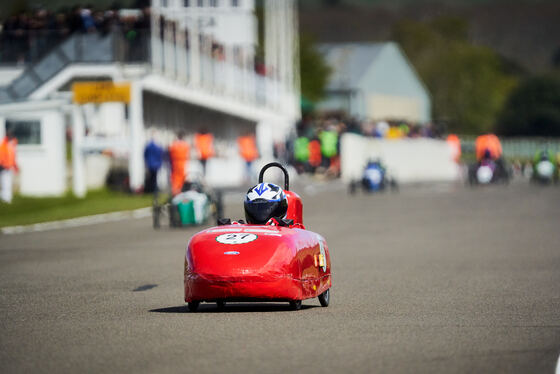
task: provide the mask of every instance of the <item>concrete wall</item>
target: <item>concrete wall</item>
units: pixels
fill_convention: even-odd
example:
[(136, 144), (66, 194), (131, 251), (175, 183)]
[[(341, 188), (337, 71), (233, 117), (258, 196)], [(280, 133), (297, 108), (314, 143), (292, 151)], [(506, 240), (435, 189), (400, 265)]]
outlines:
[(458, 181), (461, 177), (460, 167), (453, 161), (450, 147), (442, 140), (422, 138), (414, 139), (408, 138), (395, 140), (368, 138), (353, 134), (344, 134), (341, 139), (341, 167), (342, 179), (347, 182), (361, 178), (363, 168), (369, 159), (381, 159), (387, 167), (389, 174), (396, 179), (398, 183), (445, 182)]
[(89, 189), (97, 189), (105, 187), (107, 177), (110, 170), (111, 164), (111, 158), (105, 155), (97, 153), (92, 154), (88, 154), (84, 156), (85, 164), (86, 187)]

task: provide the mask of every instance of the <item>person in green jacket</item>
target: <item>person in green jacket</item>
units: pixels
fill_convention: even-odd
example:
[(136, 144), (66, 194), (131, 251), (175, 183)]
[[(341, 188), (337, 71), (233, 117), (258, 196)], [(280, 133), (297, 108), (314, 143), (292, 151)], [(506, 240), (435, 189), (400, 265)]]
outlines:
[(323, 130), (319, 133), (319, 137), (321, 144), (321, 151), (324, 157), (329, 158), (336, 156), (338, 152), (337, 153), (338, 133), (334, 130)]
[(301, 136), (296, 138), (294, 142), (294, 157), (296, 170), (300, 173), (306, 170), (308, 164), (309, 158), (309, 139), (305, 136)]
[(324, 166), (336, 174), (338, 173), (338, 171), (330, 169), (337, 168), (338, 162), (338, 134), (336, 130), (322, 130), (319, 134), (319, 138), (321, 145), (321, 151), (323, 156), (323, 160)]

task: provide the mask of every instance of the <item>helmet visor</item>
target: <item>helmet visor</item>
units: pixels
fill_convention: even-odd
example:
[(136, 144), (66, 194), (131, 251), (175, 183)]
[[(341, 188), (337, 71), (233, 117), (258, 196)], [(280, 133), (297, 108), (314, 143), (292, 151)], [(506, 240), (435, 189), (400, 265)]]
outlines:
[(245, 207), (246, 219), (248, 223), (259, 224), (265, 224), (270, 218), (275, 217), (281, 217), (283, 218), (286, 213), (287, 209), (287, 205), (285, 200), (275, 201), (271, 201), (263, 199), (259, 199), (251, 201), (245, 201)]

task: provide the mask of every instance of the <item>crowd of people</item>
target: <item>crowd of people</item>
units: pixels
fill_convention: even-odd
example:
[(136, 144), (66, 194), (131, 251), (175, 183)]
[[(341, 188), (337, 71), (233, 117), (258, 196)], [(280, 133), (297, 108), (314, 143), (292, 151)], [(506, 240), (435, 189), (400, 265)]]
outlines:
[(83, 6), (78, 6), (54, 12), (44, 8), (39, 8), (30, 12), (23, 12), (9, 17), (0, 22), (0, 63), (16, 63), (21, 64), (34, 61), (39, 58), (70, 35), (77, 32), (86, 33), (107, 33), (118, 30), (122, 32), (125, 38), (136, 38), (141, 31), (150, 28), (149, 6), (139, 3), (140, 9), (120, 9), (116, 6), (106, 10), (99, 10), (89, 5)]
[[(398, 122), (361, 122), (353, 120), (338, 119), (333, 117), (316, 119), (305, 115), (302, 120), (297, 123), (295, 134), (285, 142), (275, 144), (275, 157), (279, 160), (294, 166), (298, 173), (312, 173), (319, 174), (334, 178), (340, 176), (340, 139), (341, 135), (348, 132), (366, 136), (384, 138), (421, 137), (435, 137), (438, 133), (431, 125), (420, 127), (402, 121)], [(187, 177), (186, 172), (192, 148), (205, 176), (207, 161), (216, 156), (213, 134), (202, 128), (194, 135), (191, 142), (185, 140), (186, 133), (182, 131), (178, 132), (175, 140), (165, 149), (152, 138), (145, 148), (145, 161), (146, 169), (145, 192), (152, 192), (157, 189), (157, 175), (164, 162), (169, 162), (171, 191), (174, 195), (180, 192)], [(246, 178), (253, 175), (252, 164), (259, 156), (255, 135), (250, 132), (245, 132), (237, 138), (237, 146), (240, 156), (246, 163)]]
[[(42, 57), (50, 50), (74, 33), (97, 33), (103, 35), (110, 33), (118, 33), (122, 35), (125, 46), (124, 57), (125, 61), (139, 61), (147, 57), (149, 34), (151, 30), (150, 5), (148, 0), (137, 0), (132, 8), (122, 9), (117, 6), (113, 6), (107, 9), (99, 9), (89, 5), (66, 8), (56, 12), (43, 8), (17, 14), (0, 21), (0, 64), (24, 64), (36, 61)], [(212, 35), (201, 35), (201, 52), (207, 54), (215, 61), (225, 61), (224, 45), (217, 42)], [(245, 55), (241, 49), (235, 48), (233, 52), (233, 60), (238, 66), (242, 66), (254, 64), (254, 71), (260, 75), (266, 75), (266, 69), (262, 57)], [(168, 26), (160, 26), (160, 39), (170, 37), (176, 40), (181, 39), (175, 33), (180, 32), (175, 21), (166, 20)], [(188, 28), (183, 38), (188, 49), (189, 45)], [(172, 37), (165, 35), (165, 29), (171, 29), (173, 33)]]
[[(186, 182), (188, 182), (187, 173), (188, 166), (191, 156), (191, 144), (185, 138), (186, 134), (184, 130), (179, 130), (176, 137), (166, 149), (157, 143), (153, 136), (147, 144), (144, 151), (144, 158), (146, 169), (146, 177), (144, 185), (144, 192), (152, 192), (157, 191), (157, 176), (161, 168), (165, 162), (169, 162), (171, 192), (174, 196), (182, 191)], [(202, 168), (202, 176), (206, 176), (206, 169), (208, 161), (216, 156), (214, 145), (214, 138), (213, 134), (205, 129), (200, 129), (194, 136), (192, 143), (197, 159)], [(253, 175), (252, 164), (259, 156), (259, 154), (254, 133), (248, 131), (243, 133), (237, 138), (237, 142), (239, 154), (246, 164), (246, 177), (249, 178)]]
[(413, 124), (406, 121), (359, 121), (355, 119), (332, 116), (323, 118), (317, 118), (307, 115), (297, 124), (295, 136), (290, 139), (286, 145), (276, 145), (276, 156), (284, 159), (293, 165), (300, 174), (304, 172), (324, 174), (331, 177), (337, 177), (340, 173), (340, 136), (345, 133), (353, 133), (368, 137), (392, 139), (427, 137), (432, 138), (441, 137), (441, 133), (431, 124), (423, 125)]

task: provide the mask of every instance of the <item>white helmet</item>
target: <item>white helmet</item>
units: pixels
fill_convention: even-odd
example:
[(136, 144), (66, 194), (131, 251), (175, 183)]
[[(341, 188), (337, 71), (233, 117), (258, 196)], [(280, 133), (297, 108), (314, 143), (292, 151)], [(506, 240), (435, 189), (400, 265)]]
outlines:
[(288, 206), (287, 198), (282, 188), (275, 184), (271, 183), (260, 183), (248, 190), (244, 203), (246, 222), (253, 224), (264, 224), (271, 218), (285, 218)]

